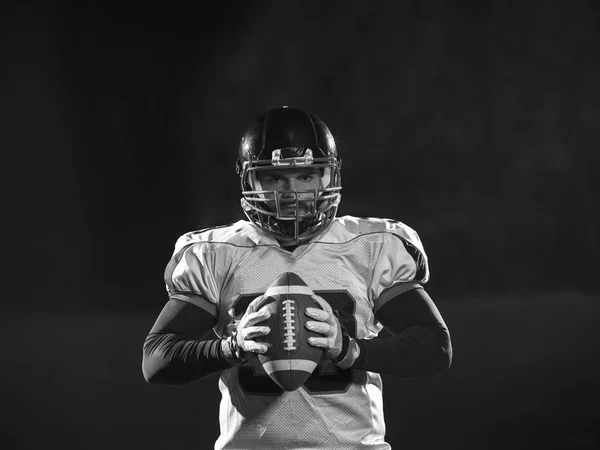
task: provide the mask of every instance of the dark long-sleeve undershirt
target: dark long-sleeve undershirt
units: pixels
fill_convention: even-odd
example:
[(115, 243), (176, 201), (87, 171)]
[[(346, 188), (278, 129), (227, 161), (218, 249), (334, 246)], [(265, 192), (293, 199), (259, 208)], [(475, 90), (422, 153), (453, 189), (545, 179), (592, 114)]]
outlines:
[(423, 288), (419, 287), (390, 300), (376, 312), (376, 317), (393, 336), (387, 337), (379, 337), (369, 340), (358, 340), (361, 351), (359, 356), (352, 367), (379, 373), (402, 377), (424, 376), (448, 370), (452, 360), (452, 347), (449, 332), (436, 306)]
[[(358, 340), (360, 354), (352, 368), (402, 377), (424, 376), (447, 370), (451, 363), (452, 351), (449, 333), (436, 307), (423, 289), (419, 288), (405, 293), (388, 301), (377, 311), (376, 316), (393, 336), (376, 338), (369, 340)], [(211, 374), (232, 367), (232, 361), (222, 350), (221, 339), (200, 339), (214, 326), (214, 319), (209, 313), (198, 307), (178, 300), (170, 300), (145, 341), (144, 350), (143, 372), (147, 381), (168, 384), (182, 384), (198, 380)]]
[(360, 356), (352, 367), (356, 369), (361, 369), (379, 373), (401, 377), (408, 377), (425, 376), (440, 372), (446, 371), (451, 363), (451, 354), (449, 338), (445, 328), (428, 324), (414, 326), (407, 328), (397, 335), (389, 337), (379, 337), (369, 340), (358, 340), (361, 351)]
[(200, 341), (187, 339), (175, 330), (163, 330), (148, 334), (144, 344), (144, 374), (147, 381), (170, 384), (183, 384), (198, 380), (216, 372), (233, 367), (223, 353), (221, 347), (221, 339), (204, 340)]

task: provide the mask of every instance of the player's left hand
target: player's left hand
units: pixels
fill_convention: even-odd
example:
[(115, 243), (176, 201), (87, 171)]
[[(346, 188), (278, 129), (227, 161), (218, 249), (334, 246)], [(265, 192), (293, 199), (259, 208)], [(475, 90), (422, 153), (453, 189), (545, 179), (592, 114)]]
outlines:
[(324, 336), (322, 337), (314, 337), (308, 338), (309, 344), (324, 349), (327, 356), (331, 359), (336, 359), (342, 350), (343, 342), (342, 328), (339, 321), (328, 302), (317, 294), (311, 296), (314, 301), (320, 305), (322, 309), (316, 308), (306, 308), (305, 312), (307, 316), (316, 320), (306, 322), (306, 328)]

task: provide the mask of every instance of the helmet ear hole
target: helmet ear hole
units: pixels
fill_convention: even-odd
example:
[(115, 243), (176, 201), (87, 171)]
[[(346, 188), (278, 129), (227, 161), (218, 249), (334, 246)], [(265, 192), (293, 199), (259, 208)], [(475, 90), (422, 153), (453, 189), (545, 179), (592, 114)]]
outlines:
[(257, 172), (250, 172), (248, 178), (248, 183), (253, 191), (259, 191), (263, 190), (262, 185), (259, 178), (256, 173)]
[(331, 180), (331, 168), (327, 167), (325, 167), (321, 169), (321, 189), (325, 189), (330, 186)]

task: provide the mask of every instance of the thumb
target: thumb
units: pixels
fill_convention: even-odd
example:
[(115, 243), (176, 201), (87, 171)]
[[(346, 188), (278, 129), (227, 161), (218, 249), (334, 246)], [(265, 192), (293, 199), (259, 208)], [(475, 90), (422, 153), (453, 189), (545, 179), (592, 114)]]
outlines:
[(312, 294), (311, 297), (321, 308), (329, 314), (333, 314), (333, 311), (330, 305), (326, 300), (319, 296), (315, 294)]
[(268, 297), (263, 294), (255, 298), (248, 306), (246, 310), (246, 314), (257, 311), (259, 309), (262, 304)]

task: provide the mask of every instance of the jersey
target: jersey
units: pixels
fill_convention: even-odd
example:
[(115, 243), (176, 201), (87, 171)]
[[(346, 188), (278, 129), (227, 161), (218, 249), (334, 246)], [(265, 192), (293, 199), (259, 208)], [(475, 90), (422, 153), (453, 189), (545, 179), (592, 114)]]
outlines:
[[(387, 219), (345, 216), (335, 219), (329, 227), (310, 241), (297, 247), (291, 252), (286, 250), (260, 228), (247, 221), (185, 234), (178, 239), (173, 256), (165, 271), (166, 288), (170, 297), (192, 303), (216, 317), (215, 332), (221, 338), (227, 337), (252, 300), (265, 292), (275, 279), (285, 272), (296, 272), (314, 292), (328, 301), (351, 336), (358, 339), (373, 339), (383, 328), (374, 315), (382, 304), (418, 283), (423, 284), (430, 278), (427, 257), (417, 233), (405, 224)], [(387, 449), (383, 411), (382, 382), (379, 374), (361, 370), (339, 368), (324, 357), (305, 384), (295, 391), (287, 392), (278, 387), (261, 368), (240, 366), (222, 371), (219, 380), (221, 396), (219, 420), (220, 434), (214, 449), (254, 448), (269, 449)]]

